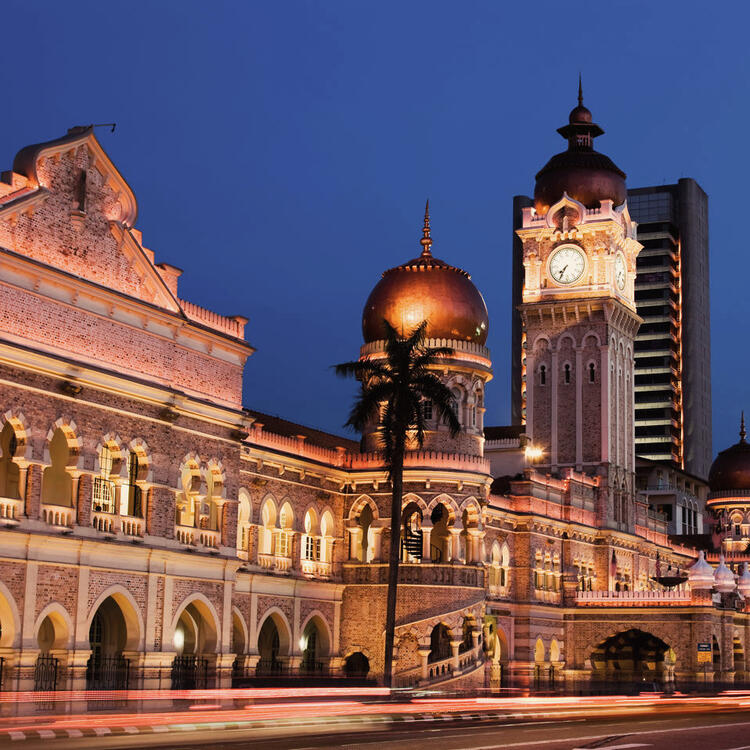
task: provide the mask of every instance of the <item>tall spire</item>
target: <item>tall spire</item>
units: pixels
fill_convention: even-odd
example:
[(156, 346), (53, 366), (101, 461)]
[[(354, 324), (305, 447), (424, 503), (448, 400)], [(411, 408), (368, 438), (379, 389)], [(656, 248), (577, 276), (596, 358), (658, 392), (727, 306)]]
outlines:
[(744, 409), (741, 413), (741, 422), (739, 436), (740, 434), (740, 442), (743, 443), (745, 442), (746, 435), (744, 415)]
[(431, 250), (430, 250), (432, 243), (430, 232), (429, 201), (427, 198), (424, 219), (423, 232), (423, 236), (419, 243), (423, 246), (422, 257), (427, 257), (431, 256)]
[(582, 77), (580, 71), (579, 73), (578, 96), (578, 105), (579, 107), (583, 106), (582, 80)]

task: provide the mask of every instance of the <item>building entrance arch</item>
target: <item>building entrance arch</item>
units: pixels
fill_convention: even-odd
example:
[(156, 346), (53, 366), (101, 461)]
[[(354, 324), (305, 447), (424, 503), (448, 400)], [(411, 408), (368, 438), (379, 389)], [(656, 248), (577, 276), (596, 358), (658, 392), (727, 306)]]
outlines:
[(636, 628), (614, 634), (598, 644), (591, 654), (591, 680), (605, 690), (609, 685), (619, 690), (629, 688), (636, 690), (662, 688), (671, 684), (674, 679), (675, 656), (672, 648), (659, 637)]
[(130, 680), (130, 660), (122, 653), (138, 639), (137, 634), (129, 632), (128, 621), (131, 617), (126, 617), (119, 602), (112, 596), (108, 596), (100, 604), (93, 615), (89, 628), (89, 643), (91, 650), (91, 655), (88, 661), (86, 677), (87, 689), (94, 690), (105, 690), (128, 689)]

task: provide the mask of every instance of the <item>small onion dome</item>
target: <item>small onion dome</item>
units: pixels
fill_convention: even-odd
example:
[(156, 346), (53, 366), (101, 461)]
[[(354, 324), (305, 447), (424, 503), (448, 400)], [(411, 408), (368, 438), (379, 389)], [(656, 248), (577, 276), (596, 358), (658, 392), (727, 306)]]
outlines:
[(715, 587), (718, 592), (723, 593), (728, 593), (735, 590), (737, 584), (735, 578), (734, 574), (726, 565), (724, 555), (720, 555), (719, 563), (714, 574)]
[(750, 569), (747, 563), (744, 563), (742, 575), (740, 576), (737, 587), (740, 594), (746, 599), (750, 598)]
[(688, 572), (688, 584), (691, 590), (704, 589), (711, 589), (714, 584), (714, 569), (705, 559), (704, 553), (701, 549), (697, 560), (690, 568)]
[(708, 481), (711, 493), (730, 493), (734, 491), (750, 491), (750, 445), (746, 440), (744, 417), (744, 412), (741, 419), (740, 438), (738, 443), (720, 452), (710, 468)]
[(627, 198), (625, 175), (607, 156), (594, 150), (593, 140), (604, 133), (603, 129), (592, 121), (591, 112), (584, 106), (581, 85), (579, 78), (578, 105), (570, 112), (568, 124), (557, 130), (568, 142), (568, 149), (552, 157), (537, 174), (534, 194), (535, 208), (542, 215), (566, 193), (589, 208), (599, 207), (602, 200), (612, 200), (615, 205), (621, 205)]
[(432, 256), (428, 204), (421, 243), (424, 249), (419, 257), (384, 272), (382, 278), (370, 293), (363, 311), (363, 335), (366, 343), (384, 339), (383, 320), (387, 320), (400, 334), (406, 335), (424, 320), (428, 321), (427, 338), (469, 341), (482, 345), (486, 342), (489, 322), (487, 309), (483, 297), (471, 281), (468, 273)]

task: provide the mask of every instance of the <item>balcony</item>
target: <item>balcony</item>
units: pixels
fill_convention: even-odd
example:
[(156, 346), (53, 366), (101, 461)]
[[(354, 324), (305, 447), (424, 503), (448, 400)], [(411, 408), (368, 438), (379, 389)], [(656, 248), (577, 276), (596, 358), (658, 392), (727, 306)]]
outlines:
[(71, 507), (43, 504), (42, 507), (42, 518), (45, 523), (60, 530), (68, 530), (72, 529), (76, 514), (75, 509)]
[[(399, 567), (399, 583), (403, 584), (460, 586), (484, 588), (484, 569), (478, 566), (458, 564), (416, 563), (401, 563)], [(343, 572), (344, 583), (353, 584), (386, 584), (388, 577), (388, 563), (371, 563), (367, 564), (353, 563), (344, 563)]]
[(131, 537), (142, 537), (144, 533), (145, 522), (143, 518), (130, 516), (120, 516), (120, 529), (124, 535)]
[(301, 570), (303, 574), (316, 578), (331, 578), (331, 563), (323, 561), (302, 559), (301, 564)]
[(203, 548), (211, 550), (218, 549), (221, 539), (220, 532), (215, 530), (201, 529), (190, 526), (176, 525), (175, 526), (175, 538), (181, 543), (187, 546), (195, 548)]
[(8, 526), (12, 526), (18, 523), (23, 512), (23, 501), (19, 499), (8, 498), (0, 497), (0, 525)]
[(271, 554), (258, 553), (258, 563), (260, 567), (270, 572), (285, 573), (290, 572), (292, 565), (292, 561), (290, 557), (278, 556)]
[(103, 533), (113, 535), (116, 533), (116, 522), (117, 516), (112, 513), (101, 511), (92, 511), (92, 527)]
[(576, 606), (583, 606), (608, 607), (615, 606), (641, 607), (646, 606), (683, 606), (689, 604), (691, 599), (690, 592), (677, 589), (656, 591), (582, 591), (576, 593)]

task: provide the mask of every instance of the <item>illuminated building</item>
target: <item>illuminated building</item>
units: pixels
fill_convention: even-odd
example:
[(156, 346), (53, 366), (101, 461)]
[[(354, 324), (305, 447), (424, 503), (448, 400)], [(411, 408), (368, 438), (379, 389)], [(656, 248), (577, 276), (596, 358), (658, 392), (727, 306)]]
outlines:
[[(381, 676), (390, 521), (390, 486), (370, 430), (361, 444), (253, 410), (241, 404), (242, 368), (254, 349), (244, 340), (246, 318), (221, 316), (178, 297), (180, 269), (158, 261), (135, 226), (136, 198), (89, 128), (75, 128), (59, 139), (23, 149), (0, 181), (0, 670), (3, 689), (225, 686)], [(591, 157), (590, 141), (600, 131), (580, 104), (562, 130), (572, 147), (538, 178), (536, 207), (525, 209), (520, 231), (527, 277), (522, 310), (527, 340), (527, 435), (515, 429), (484, 428), (485, 387), (492, 374), (486, 339), (489, 320), (481, 295), (466, 272), (434, 257), (427, 216), (419, 256), (385, 272), (364, 306), (362, 356), (382, 356), (381, 318), (404, 330), (429, 316), (428, 337), (453, 350), (434, 369), (453, 392), (463, 429), (454, 439), (424, 404), (429, 426), (424, 447), (405, 455), (402, 545), (394, 672), (396, 684), (455, 688), (568, 685), (625, 679), (678, 682), (704, 675), (691, 644), (716, 639), (719, 655), (710, 675), (728, 681), (744, 668), (748, 625), (742, 598), (714, 606), (710, 587), (728, 591), (727, 573), (703, 561), (684, 584), (695, 550), (670, 541), (665, 521), (637, 498), (634, 476), (632, 343), (638, 323), (633, 297), (637, 243), (625, 204), (624, 177), (605, 156)]]
[[(635, 300), (638, 314), (643, 320), (635, 341), (635, 455), (654, 461), (670, 461), (678, 469), (705, 480), (712, 457), (711, 433), (710, 335), (708, 231), (708, 197), (693, 179), (683, 178), (677, 184), (627, 189), (629, 214), (637, 225), (636, 239), (644, 246), (636, 259)], [(523, 208), (533, 206), (532, 198), (516, 196), (513, 202), (513, 269), (511, 373), (512, 422), (519, 425), (525, 422), (524, 384), (521, 361), (523, 328), (520, 311), (524, 278), (521, 240), (514, 234), (521, 226)]]
[(678, 468), (705, 479), (712, 459), (708, 221), (708, 197), (693, 179), (683, 178), (677, 184), (632, 189), (628, 191), (628, 203), (633, 219), (638, 223), (637, 238), (644, 248), (638, 256), (635, 295), (638, 313), (643, 319), (635, 344), (635, 435), (637, 455), (654, 460), (673, 462)]

